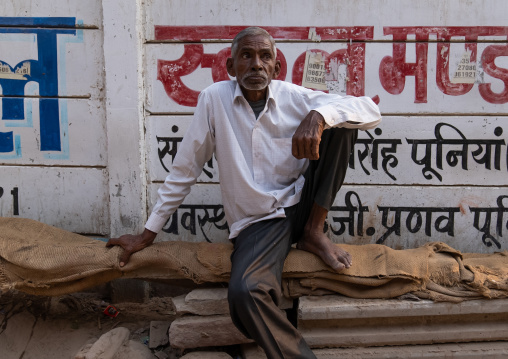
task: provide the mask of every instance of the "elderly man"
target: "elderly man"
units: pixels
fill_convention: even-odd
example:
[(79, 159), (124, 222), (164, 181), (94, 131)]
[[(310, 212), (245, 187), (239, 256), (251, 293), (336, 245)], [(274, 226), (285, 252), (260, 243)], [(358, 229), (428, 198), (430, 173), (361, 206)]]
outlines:
[(201, 172), (205, 163), (215, 154), (219, 169), (222, 200), (234, 248), (231, 258), (232, 268), (228, 294), (231, 316), (237, 328), (260, 345), (269, 358), (316, 358), (305, 342), (277, 305), (281, 295), (281, 280), (284, 261), (292, 245), (315, 254), (336, 271), (350, 267), (353, 262), (350, 254), (335, 246), (323, 232), (324, 221), (345, 176), (349, 157), (357, 137), (357, 129), (371, 129), (381, 121), (379, 110), (370, 98), (343, 97), (307, 89), (285, 82), (275, 80), (280, 72), (280, 63), (277, 59), (274, 39), (263, 28), (251, 27), (240, 32), (233, 41), (226, 71), (237, 80), (216, 83), (201, 92), (193, 120), (180, 146), (170, 174), (160, 189), (157, 203), (145, 226), (145, 231), (139, 235), (127, 235), (108, 241), (108, 246), (119, 245), (124, 249), (119, 265), (125, 265), (131, 254), (150, 245), (168, 219), (180, 205)]

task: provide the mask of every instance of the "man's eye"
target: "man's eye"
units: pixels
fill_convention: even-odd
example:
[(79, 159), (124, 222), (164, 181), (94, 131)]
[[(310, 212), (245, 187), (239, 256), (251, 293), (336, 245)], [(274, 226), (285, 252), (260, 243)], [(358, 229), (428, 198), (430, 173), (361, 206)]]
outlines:
[(242, 56), (242, 58), (249, 58), (250, 57), (248, 53), (243, 53)]
[(267, 53), (268, 54), (264, 54), (263, 57), (265, 59), (271, 59), (272, 58), (271, 54)]

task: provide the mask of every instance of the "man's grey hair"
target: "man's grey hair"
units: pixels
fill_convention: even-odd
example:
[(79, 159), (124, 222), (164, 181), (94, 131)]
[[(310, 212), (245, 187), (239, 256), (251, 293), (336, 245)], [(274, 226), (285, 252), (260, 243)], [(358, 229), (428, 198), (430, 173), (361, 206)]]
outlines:
[(248, 27), (238, 33), (233, 40), (231, 48), (231, 55), (233, 58), (236, 56), (238, 49), (238, 45), (241, 39), (247, 36), (256, 36), (261, 35), (266, 37), (270, 41), (273, 53), (275, 58), (277, 56), (277, 52), (275, 42), (273, 38), (266, 30), (259, 27)]

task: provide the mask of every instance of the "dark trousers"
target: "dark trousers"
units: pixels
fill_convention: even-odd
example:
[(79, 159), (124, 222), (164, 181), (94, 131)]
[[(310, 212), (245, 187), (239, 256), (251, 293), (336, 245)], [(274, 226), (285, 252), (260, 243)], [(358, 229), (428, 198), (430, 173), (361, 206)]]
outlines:
[(277, 308), (282, 295), (281, 284), (283, 266), (292, 244), (299, 240), (314, 203), (329, 210), (333, 203), (336, 194), (344, 181), (350, 155), (357, 137), (357, 130), (338, 128), (324, 130), (320, 146), (320, 160), (311, 161), (305, 175), (305, 182), (300, 202), (296, 205), (285, 209), (287, 218), (280, 218), (254, 223), (242, 231), (234, 240), (234, 249), (231, 256), (232, 266), (228, 295), (231, 317), (235, 325), (244, 335), (255, 340), (264, 350), (269, 359), (283, 358), (288, 359), (307, 359), (316, 358), (299, 332), (287, 319), (284, 311)]

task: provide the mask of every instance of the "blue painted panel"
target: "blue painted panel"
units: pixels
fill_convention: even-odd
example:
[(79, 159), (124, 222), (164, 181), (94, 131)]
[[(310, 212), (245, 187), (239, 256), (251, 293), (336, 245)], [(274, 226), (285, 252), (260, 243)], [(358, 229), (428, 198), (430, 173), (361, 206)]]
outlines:
[[(76, 35), (76, 29), (63, 29), (57, 27), (76, 27), (76, 17), (0, 17), (0, 33), (12, 34), (21, 33), (36, 34), (38, 60), (29, 59), (21, 61), (17, 64), (8, 64), (0, 59), (0, 63), (8, 75), (0, 79), (0, 85), (3, 95), (1, 120), (25, 120), (24, 100), (25, 92), (25, 87), (28, 82), (34, 82), (38, 83), (41, 98), (39, 102), (40, 124), (40, 151), (62, 151), (61, 137), (59, 100), (54, 98), (59, 96), (58, 79), (59, 62), (58, 41), (58, 34)], [(5, 149), (1, 152), (12, 152), (14, 148), (14, 142), (11, 134), (9, 138), (4, 136), (0, 137), (0, 148)], [(17, 28), (13, 26), (25, 26), (56, 27), (58, 28)]]
[(11, 131), (9, 132), (0, 132), (0, 153), (6, 153), (13, 152), (14, 150), (14, 145), (13, 132)]

